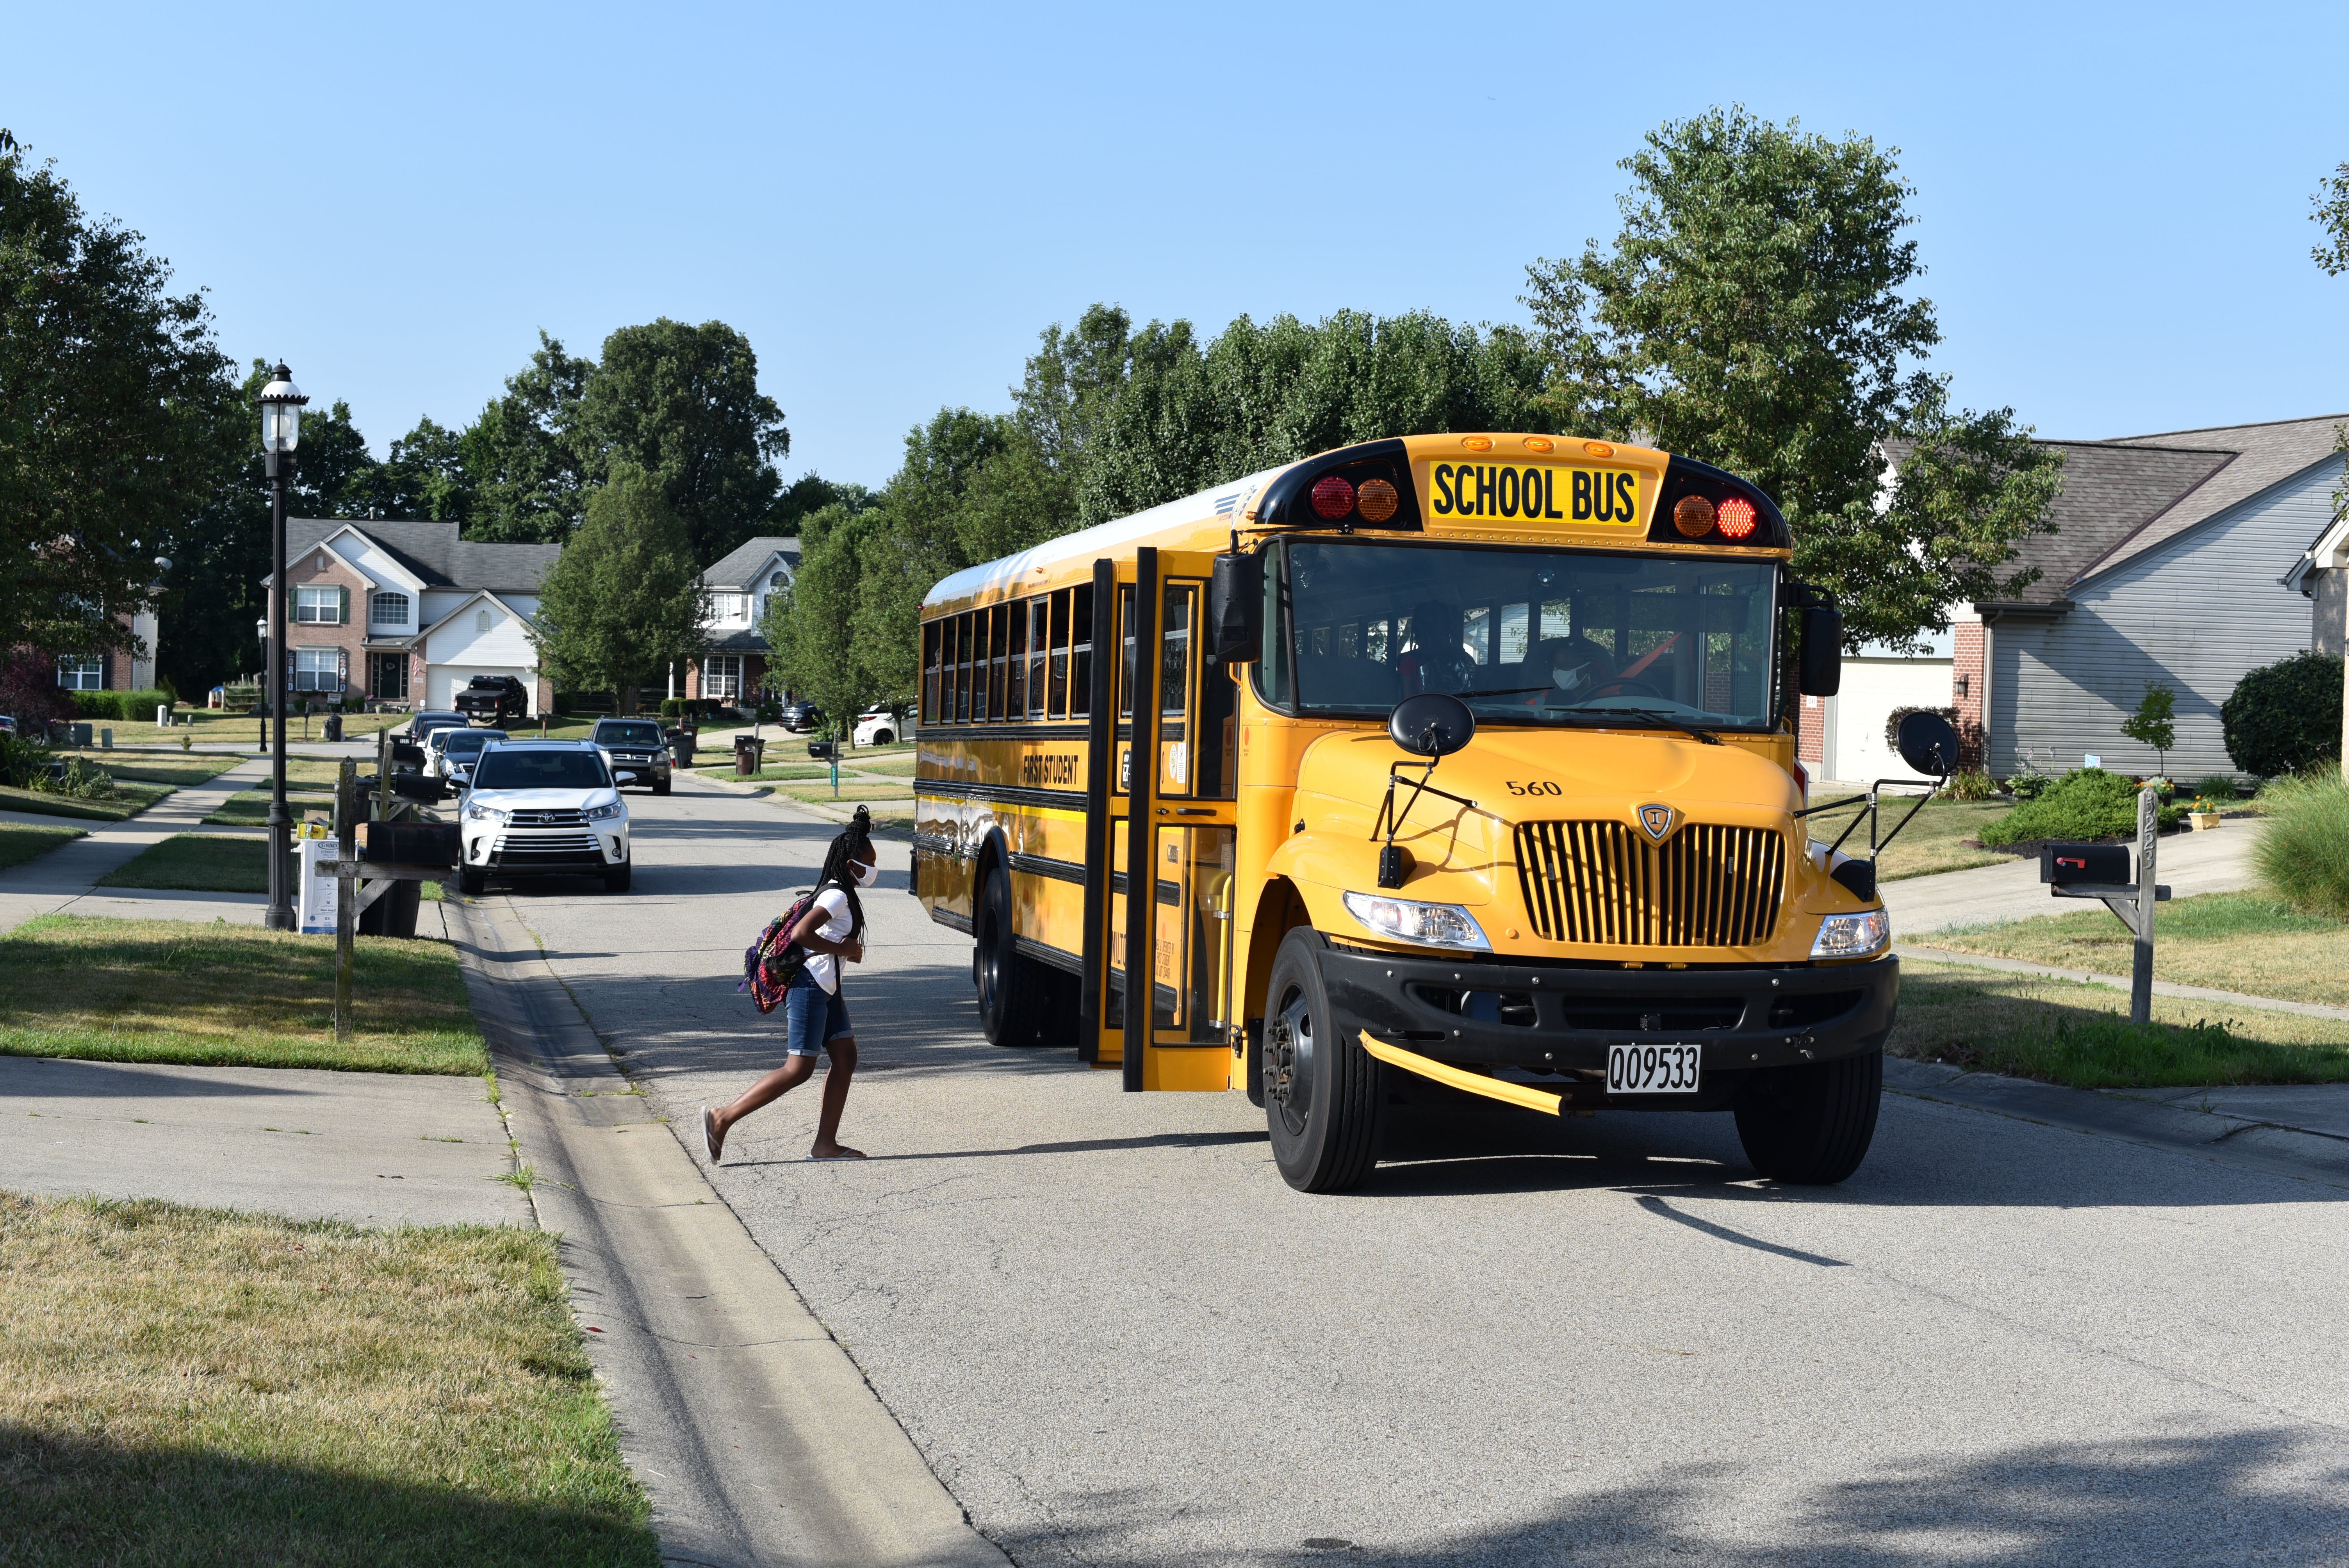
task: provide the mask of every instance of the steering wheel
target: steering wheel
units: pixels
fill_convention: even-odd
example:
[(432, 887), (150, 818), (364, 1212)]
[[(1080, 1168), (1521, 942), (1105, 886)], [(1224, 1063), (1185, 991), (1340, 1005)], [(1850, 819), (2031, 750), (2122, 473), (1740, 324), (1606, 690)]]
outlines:
[(1604, 696), (1621, 695), (1624, 687), (1635, 687), (1643, 693), (1661, 700), (1670, 701), (1669, 696), (1654, 686), (1641, 678), (1619, 676), (1599, 681), (1588, 696), (1594, 699)]

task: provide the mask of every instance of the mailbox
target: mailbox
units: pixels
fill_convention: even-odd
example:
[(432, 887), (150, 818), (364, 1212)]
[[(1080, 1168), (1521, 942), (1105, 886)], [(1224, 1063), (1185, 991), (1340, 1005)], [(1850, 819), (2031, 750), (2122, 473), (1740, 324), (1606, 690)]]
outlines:
[(460, 859), (460, 829), (456, 823), (397, 820), (357, 823), (356, 832), (361, 860), (371, 862), (428, 866), (454, 866)]
[(426, 760), (426, 753), (422, 746), (404, 740), (395, 740), (390, 747), (390, 761), (395, 768), (406, 767), (420, 768)]
[(2134, 845), (2047, 841), (2042, 845), (2041, 879), (2044, 884), (2131, 885), (2136, 879)]
[(812, 741), (807, 744), (807, 754), (812, 759), (823, 761), (837, 760), (839, 743), (833, 741)]

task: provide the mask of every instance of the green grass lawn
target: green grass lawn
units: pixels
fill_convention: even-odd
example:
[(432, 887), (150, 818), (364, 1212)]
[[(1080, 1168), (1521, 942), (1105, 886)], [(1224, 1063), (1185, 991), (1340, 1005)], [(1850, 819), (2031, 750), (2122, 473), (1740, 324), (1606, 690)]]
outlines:
[[(2349, 926), (2330, 919), (2297, 913), (2281, 901), (2261, 892), (2198, 895), (2159, 905), (2156, 918), (2155, 975), (2160, 980), (2297, 1002), (2349, 1006)], [(2072, 905), (2065, 913), (1934, 933), (1920, 939), (1926, 945), (2019, 959), (2104, 975), (2127, 975), (2132, 967), (2134, 938), (2101, 903)]]
[(910, 799), (913, 793), (910, 784), (881, 781), (858, 782), (843, 777), (836, 797), (828, 782), (776, 785), (771, 788), (777, 796), (808, 801), (831, 802), (836, 799), (844, 803), (880, 800), (902, 800)]
[[(273, 795), (268, 788), (238, 791), (228, 797), (219, 808), (201, 820), (205, 825), (250, 826), (265, 824)], [(320, 810), (331, 813), (335, 799), (331, 785), (324, 789), (295, 789), (289, 768), (288, 803), (295, 820), (302, 820), (305, 810)]]
[(264, 840), (176, 833), (100, 879), (97, 885), (106, 887), (260, 893), (268, 892), (267, 842)]
[(129, 818), (173, 792), (171, 786), (117, 780), (118, 796), (109, 799), (88, 799), (0, 785), (0, 809), (88, 820), (118, 821)]
[(2148, 1026), (2130, 1024), (2127, 992), (2048, 976), (2007, 974), (1911, 959), (1904, 961), (1898, 1021), (1887, 1048), (1890, 1054), (2093, 1089), (2349, 1081), (2349, 1023), (2155, 995)]
[(55, 748), (49, 755), (59, 759), (78, 758), (103, 769), (119, 782), (129, 781), (181, 788), (204, 783), (246, 759), (236, 756), (162, 751), (139, 751)]
[(334, 941), (245, 926), (48, 915), (29, 922), (0, 938), (0, 1054), (100, 1060), (460, 1074), (486, 1071), (487, 1051), (471, 1009), (453, 947), (437, 941), (362, 937), (356, 948), (353, 1039), (337, 1045), (332, 1032)]
[(916, 770), (917, 759), (910, 754), (892, 755), (877, 760), (865, 760), (866, 753), (859, 752), (859, 759), (854, 764), (860, 771), (883, 776), (911, 779)]
[[(187, 727), (198, 743), (217, 743), (224, 739), (249, 739), (259, 733), (260, 717), (241, 712), (233, 714), (181, 705), (174, 708), (174, 719), (192, 715), (193, 723)], [(353, 738), (407, 722), (408, 715), (396, 713), (347, 714), (342, 715), (345, 738)], [(129, 738), (145, 743), (150, 738), (168, 740), (176, 732), (140, 726)], [(325, 714), (308, 717), (308, 738), (323, 739)], [(304, 737), (303, 714), (292, 714), (288, 739), (298, 739)], [(124, 739), (129, 732), (119, 724), (115, 726), (118, 742)]]
[(139, 1202), (36, 1199), (0, 1193), (0, 1455), (8, 1563), (67, 1568), (96, 1563), (570, 1563), (655, 1568), (659, 1557), (646, 1496), (622, 1460), (612, 1418), (572, 1316), (553, 1234), (508, 1227), (363, 1229)]
[[(827, 765), (803, 763), (765, 767), (753, 776), (740, 777), (730, 765), (720, 768), (696, 768), (695, 772), (709, 778), (746, 783), (787, 780), (830, 779), (830, 770)], [(843, 768), (843, 776), (849, 772)]]
[[(2003, 801), (1963, 802), (1937, 799), (1927, 803), (1889, 845), (1879, 859), (1878, 878), (1886, 882), (1948, 871), (2006, 862), (2013, 858), (1970, 842), (1983, 823), (2005, 814), (2012, 807)], [(1813, 841), (1830, 843), (1863, 813), (1860, 806), (1805, 819)], [(1891, 830), (1914, 802), (1914, 797), (1895, 797), (1889, 793), (1880, 798), (1878, 834)], [(1844, 844), (1842, 852), (1866, 858), (1868, 829), (1863, 820)], [(1852, 791), (1823, 785), (1813, 791), (1812, 802), (1840, 799)]]
[(85, 834), (85, 830), (63, 825), (54, 826), (0, 822), (0, 869), (26, 862)]

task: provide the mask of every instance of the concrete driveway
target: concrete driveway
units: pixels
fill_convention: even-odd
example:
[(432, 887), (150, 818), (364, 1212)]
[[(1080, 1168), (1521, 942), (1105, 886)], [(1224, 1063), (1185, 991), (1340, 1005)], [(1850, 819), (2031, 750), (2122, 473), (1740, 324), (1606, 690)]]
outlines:
[[(905, 892), (905, 848), (890, 843), (872, 911), (872, 958), (849, 982), (864, 1059), (843, 1135), (875, 1156), (864, 1165), (804, 1163), (816, 1098), (809, 1086), (737, 1130), (716, 1186), (866, 1375), (978, 1527), (1020, 1563), (2335, 1563), (2349, 1555), (2349, 1369), (2333, 1328), (2349, 1276), (2349, 1191), (1960, 1108), (1889, 1096), (1872, 1159), (1840, 1190), (1779, 1191), (1751, 1179), (1727, 1119), (1614, 1114), (1561, 1123), (1515, 1112), (1417, 1110), (1398, 1118), (1384, 1166), (1361, 1193), (1316, 1200), (1289, 1191), (1271, 1167), (1261, 1119), (1238, 1094), (1133, 1096), (1061, 1054), (994, 1051), (973, 1031), (967, 941), (928, 923)], [(745, 944), (814, 868), (833, 826), (685, 780), (667, 800), (636, 798), (636, 892), (552, 883), (511, 896), (595, 1025), (677, 1130), (781, 1059), (780, 1028), (732, 993)]]

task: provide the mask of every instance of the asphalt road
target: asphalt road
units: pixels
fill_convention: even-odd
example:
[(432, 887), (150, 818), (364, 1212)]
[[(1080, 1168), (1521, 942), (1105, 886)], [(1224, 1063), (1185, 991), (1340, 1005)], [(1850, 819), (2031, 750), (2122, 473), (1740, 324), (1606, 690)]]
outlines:
[[(1415, 1109), (1398, 1119), (1381, 1170), (1361, 1193), (1317, 1200), (1289, 1191), (1272, 1169), (1260, 1116), (1239, 1095), (1132, 1096), (1064, 1056), (994, 1051), (974, 1031), (967, 941), (928, 923), (904, 890), (906, 850), (885, 844), (867, 963), (848, 982), (864, 1058), (843, 1135), (875, 1156), (864, 1165), (804, 1163), (817, 1106), (812, 1084), (738, 1129), (716, 1185), (860, 1367), (979, 1528), (1021, 1564), (1691, 1563), (2337, 1563), (2349, 1561), (2349, 1377), (2339, 1326), (2349, 1267), (2349, 1192), (1959, 1108), (1889, 1096), (1869, 1162), (1840, 1190), (1776, 1191), (1751, 1178), (1727, 1119), (1619, 1113), (1559, 1123), (1526, 1113)], [(554, 882), (512, 896), (597, 1029), (678, 1130), (781, 1059), (780, 1026), (732, 993), (743, 946), (816, 865), (833, 826), (684, 781), (667, 800), (632, 796), (638, 867), (630, 895)]]

